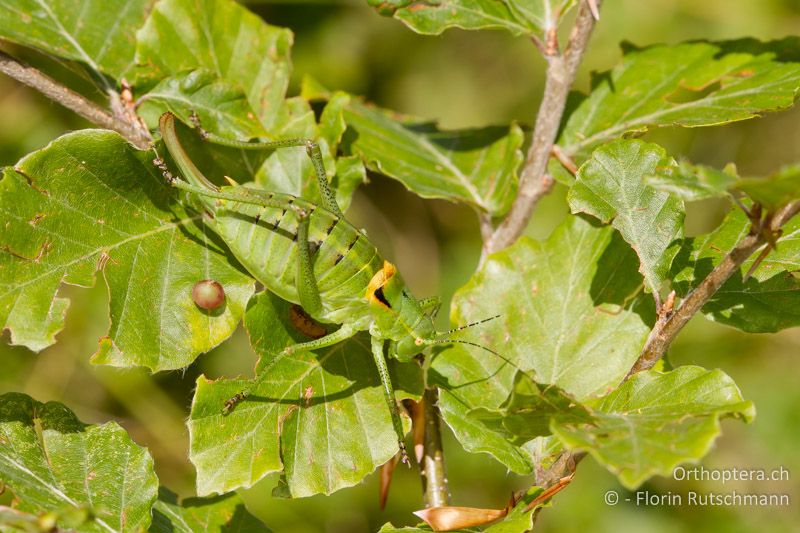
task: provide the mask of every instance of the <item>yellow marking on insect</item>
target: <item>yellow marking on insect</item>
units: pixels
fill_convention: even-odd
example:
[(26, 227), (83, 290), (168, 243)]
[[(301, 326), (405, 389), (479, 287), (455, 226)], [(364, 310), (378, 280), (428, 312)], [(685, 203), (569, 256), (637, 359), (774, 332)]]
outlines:
[(375, 293), (387, 283), (389, 279), (393, 277), (396, 273), (396, 267), (385, 259), (382, 269), (377, 272), (369, 282), (366, 293), (366, 299), (371, 303), (376, 303), (385, 307), (390, 308), (381, 298), (377, 297)]

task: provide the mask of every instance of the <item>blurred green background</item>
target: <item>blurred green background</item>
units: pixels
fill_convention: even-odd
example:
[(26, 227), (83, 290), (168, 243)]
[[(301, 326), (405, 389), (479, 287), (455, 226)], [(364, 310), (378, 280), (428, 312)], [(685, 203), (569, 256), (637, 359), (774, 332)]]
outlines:
[[(360, 0), (331, 2), (249, 2), (248, 6), (272, 24), (289, 27), (295, 32), (291, 94), (297, 94), (301, 78), (308, 73), (330, 88), (347, 90), (391, 109), (439, 121), (446, 128), (533, 121), (542, 89), (543, 62), (530, 42), (498, 32), (450, 31), (436, 38), (416, 35), (394, 20), (380, 17)], [(574, 481), (538, 519), (538, 531), (698, 531), (751, 532), (769, 525), (770, 531), (800, 531), (799, 485), (800, 391), (798, 380), (800, 333), (796, 328), (773, 335), (748, 335), (697, 317), (678, 339), (669, 357), (673, 365), (692, 363), (729, 372), (760, 413), (752, 425), (723, 421), (724, 434), (703, 463), (707, 468), (787, 468), (791, 479), (781, 482), (693, 482), (656, 478), (641, 488), (656, 493), (685, 494), (688, 490), (790, 494), (790, 507), (640, 507), (623, 501), (627, 494), (610, 474), (587, 458)], [(255, 359), (242, 332), (183, 371), (157, 374), (92, 366), (88, 360), (108, 325), (105, 287), (101, 277), (93, 290), (64, 287), (61, 292), (72, 299), (67, 324), (56, 345), (38, 354), (0, 344), (0, 392), (22, 391), (42, 401), (63, 401), (88, 423), (116, 420), (153, 453), (161, 482), (182, 495), (193, 495), (193, 471), (187, 459), (188, 437), (185, 424), (196, 376), (250, 375)], [(418, 297), (438, 293), (448, 299), (475, 269), (480, 246), (476, 220), (471, 210), (443, 202), (419, 200), (395, 183), (376, 176), (359, 192), (349, 217), (367, 230), (387, 257), (395, 261)], [(750, 36), (767, 40), (799, 33), (800, 0), (610, 0), (605, 4), (577, 85), (586, 90), (590, 71), (610, 69), (620, 58), (618, 43), (625, 40), (641, 45), (697, 39), (729, 39)], [(415, 523), (410, 512), (423, 506), (416, 472), (398, 468), (386, 511), (379, 511), (377, 476), (332, 496), (290, 501), (269, 496), (278, 479), (274, 475), (243, 494), (249, 508), (276, 531), (343, 532), (375, 530), (387, 520), (404, 526)], [(733, 160), (744, 174), (767, 173), (787, 163), (800, 161), (800, 108), (720, 128), (657, 131), (647, 137), (668, 147), (672, 154), (717, 166)], [(66, 131), (89, 126), (73, 115), (25, 88), (0, 75), (0, 164), (7, 165)], [(511, 492), (531, 482), (509, 474), (487, 456), (464, 454), (448, 432), (445, 443), (454, 504), (502, 508)], [(558, 187), (539, 207), (528, 233), (543, 238), (565, 214), (564, 190)], [(720, 218), (724, 205), (689, 206), (687, 223), (690, 234), (706, 231)], [(602, 499), (607, 490), (620, 491), (622, 503), (608, 507)]]

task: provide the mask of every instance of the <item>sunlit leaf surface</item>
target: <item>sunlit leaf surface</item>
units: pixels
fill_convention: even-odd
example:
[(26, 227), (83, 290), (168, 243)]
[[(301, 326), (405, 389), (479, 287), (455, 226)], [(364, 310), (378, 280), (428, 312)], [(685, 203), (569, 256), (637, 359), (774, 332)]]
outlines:
[[(309, 340), (292, 325), (288, 303), (268, 293), (261, 293), (249, 307), (245, 322), (253, 346), (260, 355), (259, 374), (264, 376), (249, 396), (226, 415), (221, 414), (225, 401), (250, 386), (251, 382), (240, 380), (209, 380), (200, 376), (188, 424), (191, 441), (190, 459), (198, 470), (197, 487), (200, 494), (219, 493), (251, 485), (269, 473), (283, 469), (292, 497), (301, 497), (321, 493), (327, 494), (356, 483), (394, 456), (398, 448), (376, 367), (371, 355), (369, 337), (363, 334), (329, 348), (287, 356), (277, 356), (284, 346)], [(418, 396), (421, 392), (421, 370), (416, 363), (394, 364), (389, 363), (397, 398)]]
[(603, 222), (612, 224), (635, 250), (640, 261), (640, 270), (650, 291), (657, 294), (665, 281), (683, 234), (684, 207), (682, 201), (649, 185), (644, 178), (663, 168), (671, 167), (675, 164), (658, 145), (645, 143), (638, 140), (620, 140), (597, 149), (579, 171), (569, 193), (568, 200), (572, 211), (591, 214)]
[(153, 461), (148, 451), (136, 445), (122, 428), (113, 421), (99, 426), (82, 424), (67, 407), (57, 402), (40, 403), (23, 394), (9, 393), (0, 397), (0, 478), (16, 496), (16, 505), (21, 511), (36, 514), (52, 512), (61, 517), (59, 525), (65, 529), (83, 532), (135, 532), (147, 528), (151, 520), (150, 509), (156, 498), (158, 482), (153, 467)]
[[(192, 362), (196, 356), (226, 339), (233, 331), (253, 290), (253, 281), (236, 267), (220, 243), (202, 226), (200, 213), (189, 212), (176, 202), (177, 196), (152, 164), (153, 153), (137, 151), (113, 132), (85, 130), (64, 136), (5, 171), (0, 187), (0, 212), (6, 225), (0, 237), (0, 324), (11, 333), (12, 342), (38, 351), (54, 342), (56, 333), (62, 328), (68, 300), (57, 295), (61, 283), (92, 287), (97, 271), (101, 271), (109, 290), (111, 323), (108, 335), (101, 339), (93, 362), (118, 366), (145, 366), (153, 370), (182, 368)], [(225, 305), (212, 312), (198, 308), (190, 295), (195, 282), (212, 278), (223, 286), (226, 296)]]
[(617, 475), (623, 485), (632, 491), (652, 475), (669, 475), (675, 467), (684, 462), (698, 460), (706, 454), (720, 431), (719, 418), (726, 416), (734, 416), (749, 421), (755, 416), (755, 410), (751, 402), (743, 400), (740, 391), (731, 378), (719, 370), (710, 371), (696, 366), (685, 366), (666, 373), (650, 371), (635, 375), (622, 386), (598, 402), (594, 411), (595, 421), (590, 425), (554, 422), (552, 428), (557, 437), (570, 448), (586, 450), (597, 460)]
[(432, 363), (436, 381), (442, 388), (440, 406), (445, 419), (467, 450), (489, 452), (515, 472), (526, 473), (532, 468), (527, 452), (507, 440), (503, 434), (492, 430), (470, 411), (478, 407), (498, 409), (510, 395), (517, 368), (524, 370), (540, 384), (555, 384), (579, 401), (602, 395), (620, 383), (636, 359), (647, 335), (650, 311), (645, 302), (637, 298), (642, 283), (635, 256), (611, 227), (597, 227), (579, 217), (568, 217), (545, 242), (523, 238), (507, 250), (492, 255), (453, 299), (451, 318), (457, 324), (465, 324), (499, 314), (499, 318), (480, 325), (472, 337), (463, 337), (499, 352), (500, 357), (478, 348), (456, 345), (438, 355)]

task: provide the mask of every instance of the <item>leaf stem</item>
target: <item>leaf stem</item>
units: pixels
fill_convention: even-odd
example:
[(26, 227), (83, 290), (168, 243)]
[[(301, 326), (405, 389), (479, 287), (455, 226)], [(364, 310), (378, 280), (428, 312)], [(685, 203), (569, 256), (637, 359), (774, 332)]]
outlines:
[(147, 130), (138, 125), (117, 117), (90, 100), (55, 81), (35, 68), (24, 64), (0, 50), (0, 71), (26, 85), (33, 88), (65, 107), (73, 111), (94, 124), (107, 129), (116, 131), (139, 149), (147, 149), (152, 139)]
[[(484, 244), (482, 252), (482, 261), (490, 254), (508, 247), (523, 233), (540, 198), (549, 192), (554, 182), (546, 173), (548, 163), (565, 108), (567, 97), (571, 88), (596, 21), (589, 3), (584, 0), (577, 16), (565, 52), (560, 54), (555, 48), (549, 47), (545, 57), (548, 62), (544, 92), (535, 123), (532, 141), (521, 173), (519, 193), (508, 215)], [(549, 31), (554, 33), (556, 29), (552, 27)]]
[(426, 508), (440, 507), (449, 505), (450, 498), (446, 473), (441, 435), (440, 414), (437, 406), (438, 402), (438, 388), (426, 388), (423, 397), (423, 404), (425, 425), (424, 442), (424, 452), (422, 461), (420, 465), (425, 504)]
[(800, 211), (800, 199), (785, 206), (773, 214), (769, 214), (763, 219), (752, 223), (751, 230), (703, 280), (700, 284), (685, 297), (675, 312), (661, 313), (643, 348), (642, 352), (625, 379), (636, 373), (652, 368), (663, 356), (676, 336), (689, 321), (733, 274), (740, 269), (741, 265), (763, 245), (770, 242), (771, 236), (778, 234), (782, 226)]

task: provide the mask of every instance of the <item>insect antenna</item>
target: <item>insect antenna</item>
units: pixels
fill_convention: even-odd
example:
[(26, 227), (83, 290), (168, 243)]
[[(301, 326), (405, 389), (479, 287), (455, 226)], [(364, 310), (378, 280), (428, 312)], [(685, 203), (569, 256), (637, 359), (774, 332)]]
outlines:
[[(432, 340), (425, 343), (428, 344), (448, 344), (457, 343), (469, 345), (480, 348), (499, 357), (503, 360), (503, 356), (491, 349), (483, 345), (473, 342), (464, 340), (456, 339), (440, 339)], [(511, 362), (506, 360), (506, 362)]]
[[(497, 352), (485, 346), (475, 342), (445, 337), (446, 338), (442, 338), (428, 341), (424, 344), (449, 344), (456, 343), (468, 345), (480, 348), (502, 359), (513, 366), (517, 366)], [(486, 318), (440, 333), (440, 335), (445, 336), (454, 333), (482, 324), (500, 317), (502, 315), (496, 315), (491, 317)]]
[[(536, 382), (532, 375), (531, 375), (517, 364), (503, 355), (481, 344), (469, 341), (458, 339), (444, 338), (446, 339), (437, 339), (428, 341), (424, 344), (451, 344), (456, 343), (468, 345), (482, 349), (494, 355), (527, 377), (531, 381)], [(501, 315), (498, 315), (478, 322), (457, 328), (453, 331), (456, 331), (499, 317)]]
[(502, 315), (497, 315), (483, 319), (461, 326), (457, 327), (445, 332), (440, 333), (443, 335), (448, 335), (462, 330), (482, 324), (498, 318)]

